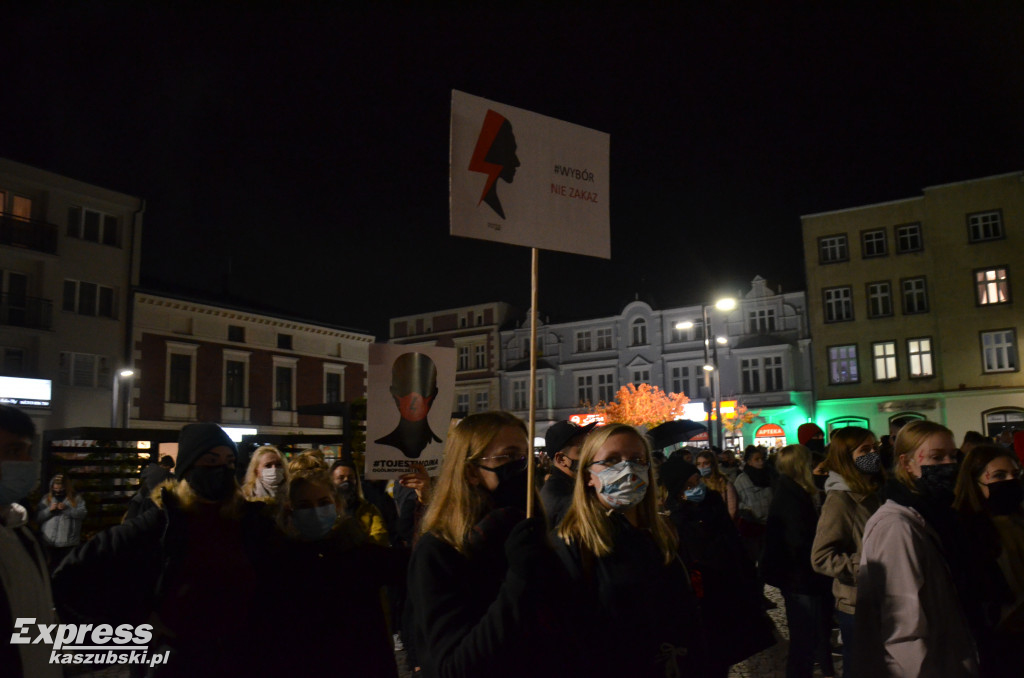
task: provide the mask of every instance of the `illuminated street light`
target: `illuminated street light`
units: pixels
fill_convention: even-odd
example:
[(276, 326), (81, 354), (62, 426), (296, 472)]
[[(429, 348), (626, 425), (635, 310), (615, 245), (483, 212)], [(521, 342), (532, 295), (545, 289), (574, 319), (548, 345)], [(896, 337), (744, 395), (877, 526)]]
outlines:
[(715, 370), (715, 366), (711, 364), (703, 364), (703, 369), (708, 372), (711, 372)]
[(135, 375), (134, 369), (126, 368), (119, 371), (119, 376), (123, 378), (127, 378)]
[(674, 329), (681, 330), (690, 329), (694, 327), (694, 323), (691, 321), (681, 321), (674, 324)]
[(120, 392), (123, 380), (129, 379), (135, 375), (135, 371), (130, 368), (123, 368), (113, 372), (112, 385), (111, 427), (117, 429), (120, 416), (119, 408)]
[(734, 310), (737, 306), (737, 299), (729, 297), (727, 298), (722, 298), (715, 302), (715, 308), (722, 311), (729, 311)]
[(728, 337), (719, 336), (717, 337), (716, 338), (716, 342), (720, 345), (724, 345), (728, 344)]

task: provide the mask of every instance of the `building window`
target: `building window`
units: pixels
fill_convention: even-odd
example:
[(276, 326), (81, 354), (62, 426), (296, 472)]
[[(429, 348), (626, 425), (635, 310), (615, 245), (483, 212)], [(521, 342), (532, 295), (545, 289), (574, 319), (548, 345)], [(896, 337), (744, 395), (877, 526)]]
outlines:
[(285, 350), (292, 350), (293, 346), (293, 336), (289, 334), (277, 333), (277, 348)]
[(748, 312), (748, 325), (750, 333), (768, 332), (772, 332), (776, 330), (775, 317), (775, 309), (761, 309), (763, 310), (751, 311)]
[(228, 325), (228, 341), (237, 342), (245, 342), (245, 328), (241, 326)]
[(187, 404), (191, 402), (192, 382), (192, 356), (187, 354), (171, 353), (169, 359), (168, 402)]
[(987, 411), (983, 413), (984, 429), (984, 434), (991, 437), (996, 437), (1004, 430), (1008, 429), (1012, 430), (1024, 430), (1024, 411), (1019, 408), (1011, 407), (1006, 407)]
[(489, 393), (486, 391), (478, 391), (476, 394), (476, 412), (486, 412), (489, 408)]
[(971, 214), (967, 215), (967, 220), (969, 239), (970, 242), (980, 242), (1005, 238), (1002, 222), (1002, 215), (1001, 210), (989, 211)]
[(773, 356), (764, 359), (765, 386), (765, 390), (771, 392), (784, 390), (782, 356)]
[(671, 381), (671, 388), (673, 393), (682, 393), (692, 397), (696, 394), (690, 388), (690, 370), (689, 366), (673, 366), (670, 371)]
[(896, 249), (898, 254), (914, 252), (923, 250), (923, 242), (921, 226), (919, 223), (913, 223), (896, 226), (895, 231)]
[(892, 298), (891, 283), (887, 281), (867, 283), (868, 309), (869, 317), (873, 318), (886, 317), (891, 316), (893, 312), (892, 303)]
[[(26, 221), (31, 219), (32, 215), (32, 201), (30, 198), (8, 193), (5, 191), (0, 191), (0, 212), (6, 212), (7, 216), (12, 216), (17, 219)], [(10, 200), (6, 200), (9, 196)]]
[(898, 379), (896, 357), (896, 345), (894, 341), (889, 341), (885, 342), (877, 342), (872, 344), (872, 350), (875, 381), (889, 381)]
[(887, 254), (887, 242), (885, 229), (878, 229), (876, 230), (865, 231), (861, 233), (862, 247), (862, 254), (863, 258), (868, 258), (884, 256)]
[(593, 375), (581, 375), (577, 377), (577, 387), (578, 403), (583, 404), (590, 404), (595, 403), (594, 392), (594, 380)]
[(294, 387), (293, 382), (295, 371), (293, 367), (289, 366), (276, 365), (274, 369), (274, 410), (294, 411), (293, 400)]
[(591, 331), (587, 330), (588, 331), (580, 331), (576, 333), (576, 353), (583, 353), (592, 351), (592, 336)]
[(986, 305), (1009, 303), (1009, 294), (1008, 275), (1006, 267), (995, 267), (997, 268), (980, 269), (975, 271), (975, 280), (978, 305)]
[(343, 402), (343, 376), (340, 372), (330, 371), (325, 373), (324, 403), (339, 403)]
[(857, 363), (857, 345), (842, 345), (828, 348), (829, 378), (830, 384), (859, 383), (859, 375)]
[(843, 262), (848, 260), (848, 243), (846, 234), (822, 237), (818, 239), (819, 255), (819, 263), (824, 264)]
[(852, 301), (852, 287), (837, 287), (824, 289), (825, 313), (825, 323), (848, 321), (853, 319)]
[(464, 415), (469, 413), (470, 401), (470, 397), (468, 393), (458, 393), (456, 400), (456, 409), (457, 413)]
[(924, 313), (928, 311), (928, 303), (926, 281), (923, 277), (905, 279), (902, 281), (903, 301), (903, 313), (906, 315)]
[(761, 391), (760, 380), (759, 359), (755, 358), (749, 359), (741, 359), (742, 392), (746, 393), (757, 393)]
[(93, 283), (71, 280), (65, 280), (63, 286), (63, 298), (62, 307), (64, 311), (75, 312), (82, 315), (116, 318), (116, 299), (113, 288)]
[(68, 217), (67, 236), (112, 246), (119, 247), (119, 230), (117, 217), (94, 210), (77, 206), (69, 207)]
[(632, 322), (632, 346), (639, 346), (647, 344), (647, 326), (645, 320), (638, 318)]
[(598, 397), (600, 401), (607, 402), (611, 402), (615, 396), (615, 382), (614, 373), (609, 372), (598, 375)]
[(596, 330), (596, 334), (597, 350), (609, 350), (613, 348), (612, 335), (612, 328), (602, 328)]
[(980, 333), (982, 347), (984, 372), (988, 373), (1016, 371), (1018, 367), (1015, 343), (1015, 330), (1011, 329), (998, 330)]
[(474, 349), (475, 363), (475, 369), (486, 369), (487, 367), (486, 344), (477, 344)]
[(544, 377), (538, 377), (536, 383), (536, 409), (543, 409), (547, 407), (547, 403), (545, 383)]
[(650, 383), (650, 371), (648, 367), (643, 369), (639, 369), (633, 370), (633, 384), (636, 386), (646, 383)]
[(107, 386), (111, 385), (111, 376), (106, 357), (92, 354), (69, 352), (61, 352), (59, 357), (58, 382), (63, 385), (87, 387)]
[(909, 373), (911, 378), (922, 378), (934, 376), (932, 347), (930, 338), (920, 338), (908, 339), (907, 344)]
[(241, 408), (245, 408), (246, 378), (246, 363), (243, 361), (231, 360), (225, 360), (225, 375), (224, 406), (228, 407)]
[(470, 348), (467, 346), (459, 346), (457, 351), (458, 359), (458, 371), (465, 371), (470, 369)]
[(524, 379), (518, 379), (512, 382), (512, 410), (526, 410), (528, 406), (527, 395), (527, 381)]

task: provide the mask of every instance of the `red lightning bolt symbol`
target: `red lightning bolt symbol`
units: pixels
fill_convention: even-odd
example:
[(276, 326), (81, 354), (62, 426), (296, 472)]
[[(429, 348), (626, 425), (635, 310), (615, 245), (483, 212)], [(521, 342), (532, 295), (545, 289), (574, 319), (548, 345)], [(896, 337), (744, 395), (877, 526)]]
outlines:
[(503, 168), (502, 165), (489, 162), (485, 159), (502, 125), (505, 121), (504, 117), (492, 110), (487, 110), (479, 137), (468, 168), (471, 171), (487, 174), (487, 180), (479, 201), (478, 205), (492, 188)]

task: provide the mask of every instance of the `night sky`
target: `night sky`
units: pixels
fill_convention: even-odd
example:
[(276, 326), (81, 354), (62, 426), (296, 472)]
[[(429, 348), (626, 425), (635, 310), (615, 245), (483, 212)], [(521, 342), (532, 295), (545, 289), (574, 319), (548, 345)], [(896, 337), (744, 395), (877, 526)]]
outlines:
[(203, 3), (204, 9), (172, 10), (90, 2), (77, 9), (30, 1), (5, 7), (0, 116), (0, 156), (144, 198), (143, 286), (285, 313), (386, 335), (388, 317), (497, 300), (528, 307), (530, 250), (448, 236), (448, 143), (451, 89), (460, 90), (611, 134), (611, 261), (547, 252), (540, 255), (541, 312), (555, 321), (614, 314), (637, 295), (661, 309), (739, 290), (757, 273), (788, 290), (804, 288), (799, 215), (915, 196), (926, 186), (1024, 169), (1024, 4), (954, 3), (815, 5), (722, 2), (712, 9), (637, 3), (525, 3), (416, 9), (396, 4), (327, 3), (276, 10)]

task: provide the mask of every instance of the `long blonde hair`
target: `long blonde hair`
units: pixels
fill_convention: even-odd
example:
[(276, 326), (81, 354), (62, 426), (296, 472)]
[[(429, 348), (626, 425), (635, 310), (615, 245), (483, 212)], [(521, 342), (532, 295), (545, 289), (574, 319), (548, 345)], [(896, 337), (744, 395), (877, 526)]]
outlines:
[(782, 448), (777, 454), (775, 464), (779, 473), (788, 477), (794, 481), (811, 496), (817, 496), (818, 490), (814, 483), (811, 471), (811, 451), (803, 445), (793, 444)]
[(924, 420), (915, 420), (902, 427), (897, 435), (894, 447), (895, 469), (894, 474), (897, 479), (915, 493), (919, 493), (915, 483), (915, 478), (911, 475), (904, 462), (904, 457), (910, 455), (926, 441), (930, 436), (937, 434), (949, 434), (952, 438), (952, 432), (946, 427), (935, 422)]
[[(581, 450), (572, 503), (558, 528), (558, 537), (568, 543), (574, 541), (597, 557), (609, 556), (613, 551), (613, 524), (610, 517), (612, 511), (602, 504), (594, 487), (589, 485), (590, 475), (589, 466), (600, 449), (614, 435), (634, 435), (642, 442), (645, 460), (651, 468), (651, 448), (648, 438), (635, 428), (625, 424), (611, 424), (591, 432), (586, 438)], [(657, 498), (654, 488), (656, 481), (652, 471), (647, 492), (637, 508), (638, 528), (649, 530), (664, 558), (665, 565), (669, 563), (676, 557), (678, 541), (673, 530), (658, 513)]]
[(697, 453), (695, 461), (698, 459), (707, 459), (710, 463), (711, 473), (707, 476), (702, 478), (705, 485), (710, 489), (717, 492), (724, 498), (725, 498), (729, 481), (727, 477), (721, 473), (716, 454), (710, 450), (703, 450)]
[(469, 482), (470, 474), (475, 471), (470, 465), (481, 458), (488, 447), (504, 428), (511, 427), (527, 435), (526, 427), (520, 419), (506, 412), (494, 411), (470, 415), (462, 420), (451, 432), (447, 439), (438, 479), (420, 527), (420, 534), (430, 534), (447, 543), (461, 553), (465, 554), (469, 535), (473, 527), (484, 515), (487, 505), (487, 496), (485, 491)]
[(248, 465), (241, 488), (243, 495), (248, 499), (253, 499), (254, 487), (258, 477), (257, 467), (261, 459), (268, 454), (276, 454), (281, 461), (284, 472), (284, 478), (278, 494), (283, 495), (287, 490), (289, 479), (289, 474), (288, 465), (282, 453), (277, 447), (270, 445), (266, 445), (258, 448), (253, 452)]
[[(834, 433), (828, 447), (828, 455), (825, 462), (825, 470), (839, 474), (852, 492), (865, 495), (873, 493), (878, 489), (879, 483), (877, 478), (860, 472), (853, 461), (853, 452), (865, 442), (869, 437), (875, 438), (874, 434), (868, 429), (859, 427), (844, 427)], [(886, 474), (883, 468), (878, 476), (884, 480)]]

